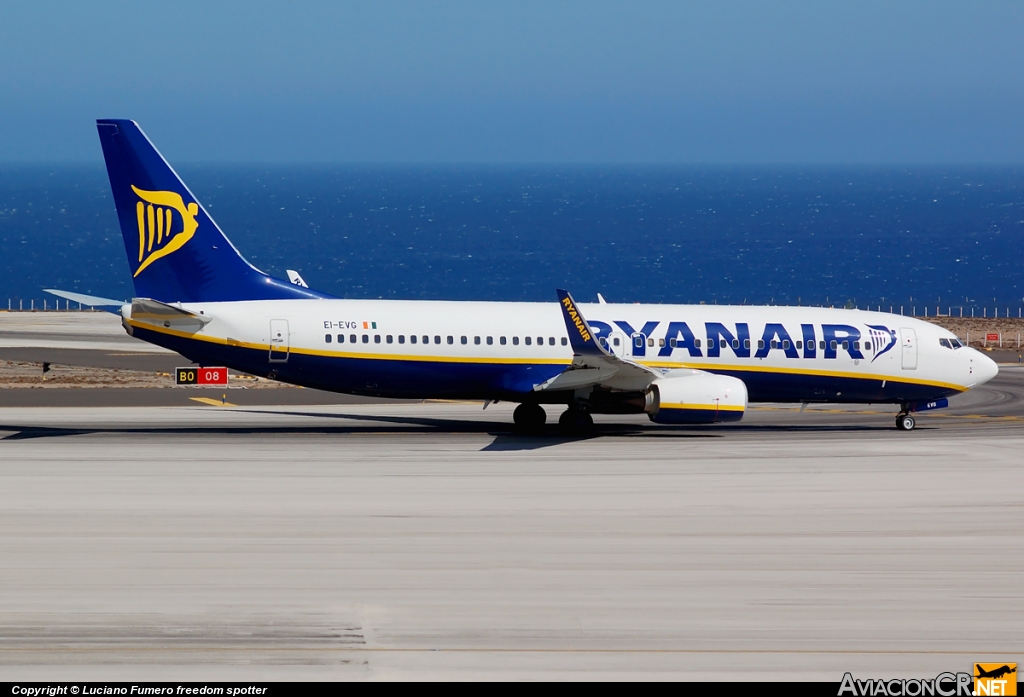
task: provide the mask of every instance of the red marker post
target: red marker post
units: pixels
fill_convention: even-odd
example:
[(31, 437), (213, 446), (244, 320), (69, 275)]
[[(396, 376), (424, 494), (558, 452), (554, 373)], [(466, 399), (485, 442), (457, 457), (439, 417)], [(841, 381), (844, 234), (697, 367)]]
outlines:
[(189, 367), (187, 368), (177, 368), (175, 372), (175, 381), (177, 385), (228, 386), (228, 371), (226, 367)]

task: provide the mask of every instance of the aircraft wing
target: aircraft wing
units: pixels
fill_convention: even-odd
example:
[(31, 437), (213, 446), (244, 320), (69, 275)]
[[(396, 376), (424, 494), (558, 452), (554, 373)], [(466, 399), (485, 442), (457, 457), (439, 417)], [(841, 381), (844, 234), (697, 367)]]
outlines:
[(574, 352), (573, 362), (564, 372), (545, 382), (535, 386), (535, 391), (576, 389), (593, 385), (604, 385), (615, 389), (630, 390), (643, 390), (657, 378), (662, 377), (662, 373), (612, 354), (600, 344), (568, 291), (558, 288), (559, 303), (567, 329), (570, 343)]

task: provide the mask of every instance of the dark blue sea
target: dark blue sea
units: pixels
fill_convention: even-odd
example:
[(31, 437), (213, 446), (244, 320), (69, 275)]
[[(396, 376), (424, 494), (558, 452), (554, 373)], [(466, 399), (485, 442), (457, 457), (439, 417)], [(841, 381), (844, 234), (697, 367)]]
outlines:
[[(177, 170), (242, 253), (259, 268), (284, 278), (286, 268), (298, 269), (312, 287), (348, 298), (457, 299), (554, 301), (556, 287), (567, 287), (580, 300), (593, 301), (599, 291), (612, 302), (754, 303), (883, 306), (997, 307), (1016, 316), (1024, 295), (1024, 168), (933, 168), (485, 167), (234, 166), (182, 165)], [(0, 243), (3, 251), (0, 303), (42, 303), (44, 286), (118, 298), (132, 296), (126, 255), (102, 163), (91, 166), (0, 166)]]

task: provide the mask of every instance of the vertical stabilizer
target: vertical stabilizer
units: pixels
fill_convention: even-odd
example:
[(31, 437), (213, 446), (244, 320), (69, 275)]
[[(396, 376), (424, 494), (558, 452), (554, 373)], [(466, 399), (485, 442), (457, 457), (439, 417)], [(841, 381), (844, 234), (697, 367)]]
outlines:
[(321, 298), (327, 296), (269, 276), (249, 264), (239, 253), (134, 121), (127, 120), (98, 120), (97, 126), (137, 296), (168, 302), (205, 302), (278, 299)]

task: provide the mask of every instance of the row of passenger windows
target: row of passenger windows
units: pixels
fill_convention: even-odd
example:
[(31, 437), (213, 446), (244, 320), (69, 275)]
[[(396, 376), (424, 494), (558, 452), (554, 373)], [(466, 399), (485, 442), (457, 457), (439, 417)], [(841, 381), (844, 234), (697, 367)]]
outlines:
[[(432, 338), (428, 335), (410, 335), (407, 343), (414, 344), (420, 343), (430, 344)], [(770, 348), (788, 350), (791, 346), (790, 340), (770, 340)], [(375, 334), (372, 342), (378, 344), (383, 342), (389, 344), (395, 343), (395, 336)], [(494, 337), (490, 336), (484, 337), (474, 336), (472, 343), (476, 345), (494, 345)], [(846, 340), (839, 342), (834, 340), (829, 343), (832, 350), (837, 350), (840, 346), (844, 350), (849, 350), (850, 342)], [(349, 334), (347, 343), (359, 343), (360, 335)], [(731, 343), (725, 339), (719, 339), (719, 347), (723, 349), (728, 348)], [(637, 336), (634, 340), (635, 347), (643, 347), (643, 336)], [(346, 334), (337, 334), (336, 339), (339, 344), (346, 343)], [(442, 345), (442, 335), (433, 335), (433, 344)], [(371, 340), (369, 334), (361, 334), (361, 342), (367, 345)], [(524, 345), (533, 345), (534, 337), (528, 336), (523, 338)], [(397, 344), (405, 344), (407, 339), (406, 335), (397, 335)], [(469, 336), (460, 336), (459, 343), (463, 345), (469, 345)], [(455, 345), (455, 337), (449, 334), (445, 339), (448, 345)], [(508, 341), (507, 337), (501, 335), (498, 339), (498, 345), (506, 345)], [(734, 349), (740, 349), (740, 341), (734, 338), (730, 345)], [(546, 344), (552, 346), (556, 345), (556, 337), (547, 337)], [(804, 341), (798, 340), (794, 342), (796, 349), (804, 349)], [(750, 339), (743, 339), (743, 349), (751, 349)], [(519, 345), (521, 339), (517, 336), (512, 336), (511, 345)], [(332, 343), (335, 335), (325, 334), (325, 343)], [(669, 347), (677, 348), (677, 339), (673, 338), (668, 341)], [(545, 345), (545, 337), (536, 337), (536, 345)], [(765, 340), (757, 340), (757, 349), (765, 348)], [(858, 350), (862, 348), (860, 341), (853, 341), (853, 349)], [(693, 341), (695, 348), (702, 348), (702, 343), (699, 338)], [(825, 350), (827, 346), (826, 341), (820, 340), (819, 345), (820, 350)], [(559, 342), (563, 347), (568, 344), (567, 338), (562, 337)], [(658, 347), (664, 347), (666, 343), (665, 339), (658, 339)], [(654, 347), (656, 341), (652, 338), (647, 340), (648, 346)], [(863, 350), (870, 350), (870, 344), (864, 341)], [(614, 346), (619, 346), (619, 340), (616, 336), (612, 342)], [(712, 347), (714, 340), (708, 340), (708, 348)], [(808, 348), (813, 349), (813, 343), (808, 341)], [(607, 347), (607, 343), (603, 338), (602, 343)]]
[[(428, 335), (409, 335), (408, 344), (430, 344), (432, 338)], [(373, 343), (379, 344), (383, 342), (389, 344), (395, 343), (395, 335), (383, 335), (375, 334), (372, 339)], [(493, 336), (482, 337), (474, 336), (471, 341), (475, 345), (493, 345), (495, 341)], [(546, 344), (554, 347), (557, 343), (555, 337), (535, 337), (537, 346)], [(360, 335), (351, 334), (347, 336), (348, 343), (359, 343)], [(528, 346), (534, 344), (534, 337), (527, 336), (523, 338), (523, 343)], [(338, 344), (346, 343), (346, 335), (337, 333), (336, 338)], [(452, 345), (456, 344), (454, 335), (447, 335), (446, 340), (447, 345)], [(407, 340), (406, 335), (397, 335), (397, 344), (405, 344)], [(470, 341), (468, 336), (461, 336), (458, 341), (462, 345), (468, 345)], [(371, 340), (370, 335), (361, 334), (361, 343), (368, 344)], [(442, 341), (442, 335), (433, 335), (433, 344), (440, 345)], [(508, 344), (508, 338), (501, 335), (498, 339), (499, 346)], [(520, 337), (514, 335), (511, 339), (511, 345), (520, 345)], [(325, 343), (332, 343), (335, 335), (325, 334)], [(563, 346), (569, 345), (566, 337), (562, 337), (559, 343)]]

